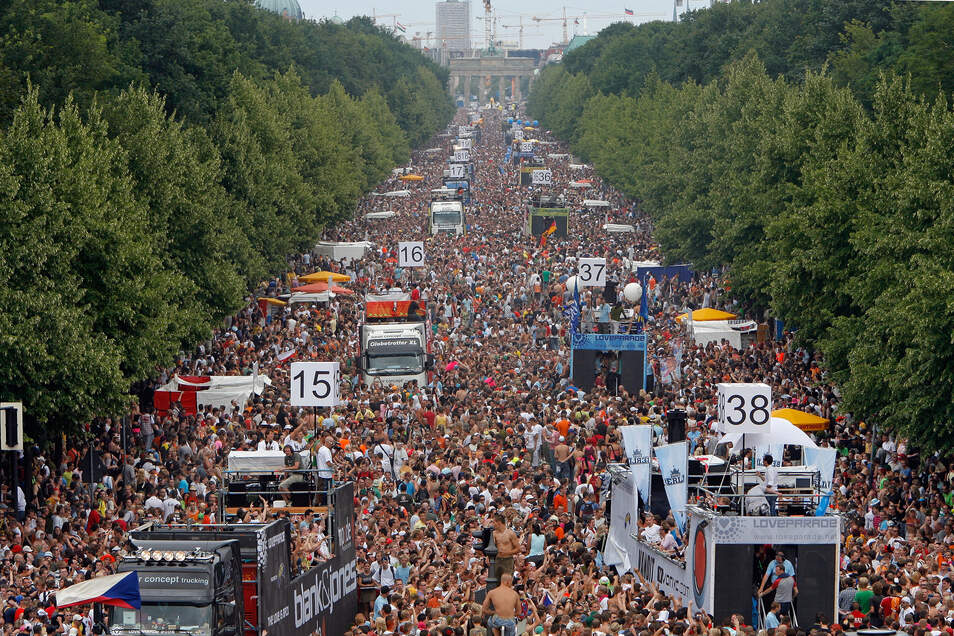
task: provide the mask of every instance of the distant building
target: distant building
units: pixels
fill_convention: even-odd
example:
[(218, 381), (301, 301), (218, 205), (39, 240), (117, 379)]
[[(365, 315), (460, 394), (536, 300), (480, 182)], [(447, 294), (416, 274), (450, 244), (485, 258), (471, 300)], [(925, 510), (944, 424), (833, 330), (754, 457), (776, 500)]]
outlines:
[(570, 42), (566, 47), (563, 52), (564, 55), (582, 46), (591, 40), (592, 40), (597, 36), (591, 35), (574, 35)]
[(451, 57), (456, 57), (462, 54), (469, 54), (471, 48), (470, 35), (470, 29), (471, 17), (469, 0), (445, 0), (436, 3), (436, 36), (440, 47), (446, 50)]
[(289, 20), (296, 21), (301, 21), (304, 17), (303, 12), (297, 0), (255, 0), (255, 4), (260, 8), (264, 9), (282, 16)]

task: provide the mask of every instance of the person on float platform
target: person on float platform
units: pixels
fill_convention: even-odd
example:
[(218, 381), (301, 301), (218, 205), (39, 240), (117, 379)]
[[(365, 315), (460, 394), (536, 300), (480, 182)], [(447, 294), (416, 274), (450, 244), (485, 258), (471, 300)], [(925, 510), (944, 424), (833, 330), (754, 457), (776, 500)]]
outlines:
[(776, 506), (778, 495), (778, 471), (773, 464), (773, 456), (766, 454), (763, 459), (763, 465), (765, 468), (765, 473), (761, 478), (763, 482), (763, 490), (769, 505), (769, 512), (770, 516), (777, 516), (777, 510)]

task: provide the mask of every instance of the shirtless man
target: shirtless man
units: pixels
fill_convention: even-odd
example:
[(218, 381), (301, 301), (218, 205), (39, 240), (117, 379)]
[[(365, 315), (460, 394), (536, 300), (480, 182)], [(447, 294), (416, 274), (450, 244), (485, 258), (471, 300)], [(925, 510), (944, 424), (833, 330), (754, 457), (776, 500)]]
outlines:
[(503, 574), (508, 574), (512, 575), (514, 571), (514, 555), (521, 551), (520, 543), (517, 536), (512, 529), (505, 526), (505, 517), (500, 513), (496, 513), (494, 520), (494, 525), (493, 538), (498, 551), (495, 563), (495, 572), (498, 578), (502, 580)]
[(553, 450), (555, 463), (556, 464), (555, 477), (561, 480), (569, 480), (572, 476), (572, 470), (569, 463), (569, 459), (573, 452), (569, 445), (565, 444), (565, 439), (561, 436)]
[(493, 614), (488, 620), (488, 626), (493, 628), (495, 636), (516, 636), (516, 616), (520, 609), (520, 598), (517, 592), (512, 588), (512, 575), (506, 572), (500, 576), (500, 585), (487, 593), (482, 606), (483, 614)]

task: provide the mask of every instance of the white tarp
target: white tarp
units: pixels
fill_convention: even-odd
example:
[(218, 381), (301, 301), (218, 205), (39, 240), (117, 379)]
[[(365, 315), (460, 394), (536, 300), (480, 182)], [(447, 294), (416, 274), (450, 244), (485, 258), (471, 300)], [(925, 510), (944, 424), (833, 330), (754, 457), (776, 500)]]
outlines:
[(221, 408), (229, 412), (233, 411), (236, 407), (241, 411), (253, 393), (261, 395), (266, 386), (271, 386), (272, 382), (266, 375), (259, 374), (255, 376), (209, 376), (209, 382), (198, 383), (185, 380), (176, 375), (168, 383), (157, 389), (158, 391), (179, 392), (189, 388), (196, 388), (201, 390), (196, 391), (196, 406), (208, 406)]
[(618, 481), (614, 480), (612, 488), (612, 500), (610, 526), (609, 532), (603, 553), (605, 564), (617, 567), (617, 571), (621, 574), (631, 570), (634, 564), (631, 560), (637, 551), (636, 540), (632, 535), (639, 530), (636, 491), (636, 487), (631, 473), (625, 472)]
[(576, 164), (570, 163), (572, 164), (568, 164), (568, 168), (572, 170), (582, 170), (588, 168), (586, 167), (589, 167), (584, 164)]
[[(281, 471), (284, 467), (284, 450), (270, 451), (265, 450), (257, 451), (230, 451), (227, 457), (227, 471), (254, 472), (268, 472)], [(302, 459), (302, 469), (308, 466), (307, 460), (310, 456), (309, 450), (304, 450), (299, 453)]]
[(583, 206), (589, 208), (610, 207), (611, 205), (608, 201), (602, 200), (587, 200), (589, 199), (583, 201)]
[(724, 339), (728, 341), (730, 345), (737, 349), (742, 349), (742, 334), (758, 330), (755, 321), (741, 320), (703, 321), (695, 320), (693, 324), (693, 339), (696, 344), (704, 345), (710, 342), (719, 342)]
[[(817, 446), (813, 440), (803, 431), (787, 420), (777, 417), (771, 417), (769, 431), (762, 433), (751, 433), (745, 435), (745, 443), (747, 448), (755, 448), (759, 446), (778, 445), (794, 445), (812, 448)], [(740, 448), (743, 434), (739, 433), (730, 433), (723, 436), (719, 443), (721, 444), (732, 442), (734, 448)], [(699, 324), (698, 320), (695, 324)]]
[(327, 290), (323, 292), (312, 293), (302, 292), (293, 292), (289, 297), (287, 301), (289, 305), (293, 304), (314, 303), (327, 303), (330, 299), (330, 294)]
[(399, 190), (391, 191), (383, 193), (374, 193), (373, 196), (392, 197), (397, 197), (404, 198), (412, 196), (410, 190), (403, 189), (405, 190)]
[(571, 188), (578, 189), (587, 189), (592, 187), (592, 183), (586, 183), (575, 181), (569, 184)]
[(365, 218), (371, 220), (382, 219), (386, 219), (391, 218), (397, 215), (396, 211), (389, 210), (385, 211), (370, 212), (365, 214)]
[(609, 223), (602, 226), (603, 230), (609, 233), (635, 233), (635, 229), (634, 226), (625, 224), (609, 224)]
[(358, 260), (362, 259), (373, 245), (372, 243), (367, 241), (357, 242), (341, 242), (319, 241), (316, 245), (313, 251), (315, 255), (337, 261), (348, 260)]

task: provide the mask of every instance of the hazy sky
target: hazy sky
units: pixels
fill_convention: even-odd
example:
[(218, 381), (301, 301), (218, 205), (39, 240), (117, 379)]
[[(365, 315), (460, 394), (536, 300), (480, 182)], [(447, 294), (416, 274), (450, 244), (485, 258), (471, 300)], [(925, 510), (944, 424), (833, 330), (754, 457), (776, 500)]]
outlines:
[[(435, 31), (435, 3), (427, 0), (352, 0), (347, 2), (339, 0), (299, 0), (306, 17), (316, 19), (338, 15), (344, 19), (357, 15), (377, 15), (379, 24), (392, 25), (395, 18), (386, 14), (400, 14), (395, 19), (407, 27), (406, 37), (413, 38), (417, 32), (424, 39), (428, 31)], [(525, 48), (542, 48), (562, 38), (562, 4), (553, 1), (537, 0), (510, 0), (503, 2), (492, 0), (492, 6), (497, 18), (497, 40), (518, 42), (519, 32), (518, 28), (505, 28), (504, 25), (518, 26), (523, 15), (523, 43)], [(673, 0), (579, 0), (568, 0), (566, 7), (569, 37), (576, 33), (583, 34), (585, 13), (586, 32), (593, 35), (613, 22), (624, 20), (640, 22), (662, 19), (672, 20)], [(482, 0), (471, 0), (471, 38), (477, 46), (483, 47), (484, 28), (483, 23), (484, 10)], [(691, 0), (691, 7), (695, 9), (707, 6), (708, 0)], [(633, 10), (637, 15), (633, 17), (625, 16), (624, 9)], [(533, 17), (557, 19), (550, 21), (532, 21)], [(574, 27), (576, 17), (580, 24)]]

